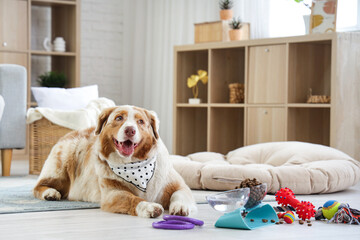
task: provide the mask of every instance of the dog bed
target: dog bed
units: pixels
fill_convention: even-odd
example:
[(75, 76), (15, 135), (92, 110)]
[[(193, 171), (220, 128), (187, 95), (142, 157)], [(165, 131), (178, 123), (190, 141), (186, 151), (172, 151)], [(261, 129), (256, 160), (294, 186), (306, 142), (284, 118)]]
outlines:
[(239, 185), (241, 181), (247, 178), (255, 178), (264, 183), (267, 183), (269, 193), (274, 193), (282, 187), (287, 187), (293, 190), (295, 194), (307, 194), (328, 193), (340, 191), (356, 184), (360, 179), (360, 162), (352, 158), (339, 150), (321, 145), (299, 142), (273, 142), (253, 145), (240, 148), (230, 152), (226, 155), (210, 152), (201, 152), (192, 154), (185, 157), (174, 155), (171, 156), (172, 161), (175, 168), (181, 175), (191, 189), (226, 190), (234, 189)]

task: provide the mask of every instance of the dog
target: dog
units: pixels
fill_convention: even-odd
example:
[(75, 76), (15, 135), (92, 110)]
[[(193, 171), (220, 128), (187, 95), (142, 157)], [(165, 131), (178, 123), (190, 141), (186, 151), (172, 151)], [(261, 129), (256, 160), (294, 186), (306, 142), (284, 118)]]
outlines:
[(99, 116), (97, 126), (82, 131), (73, 131), (62, 137), (52, 149), (43, 167), (33, 193), (36, 198), (51, 201), (66, 199), (74, 201), (84, 201), (100, 203), (101, 209), (109, 212), (126, 214), (148, 218), (156, 218), (163, 213), (164, 209), (168, 209), (170, 214), (185, 216), (196, 210), (195, 202), (189, 188), (181, 177), (172, 166), (169, 157), (169, 153), (159, 135), (159, 120), (155, 112), (133, 106), (125, 105), (105, 109)]

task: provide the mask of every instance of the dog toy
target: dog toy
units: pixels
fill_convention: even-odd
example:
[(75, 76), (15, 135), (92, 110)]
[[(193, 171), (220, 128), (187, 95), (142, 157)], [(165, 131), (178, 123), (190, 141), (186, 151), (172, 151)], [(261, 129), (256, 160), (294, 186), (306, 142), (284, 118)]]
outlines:
[(292, 211), (288, 211), (284, 214), (283, 218), (286, 223), (290, 224), (294, 222), (295, 220), (295, 216), (293, 212)]
[[(328, 222), (341, 223), (355, 224), (360, 225), (360, 211), (356, 209), (350, 208), (349, 204), (341, 203), (336, 202), (338, 201), (333, 200), (329, 200), (322, 206), (324, 207), (319, 207), (315, 215), (316, 220), (319, 220), (328, 219)], [(323, 209), (326, 208), (325, 210)]]
[(205, 223), (203, 221), (196, 219), (182, 216), (168, 215), (164, 215), (163, 217), (164, 221), (153, 222), (152, 224), (153, 228), (162, 229), (180, 230), (193, 229), (196, 225), (201, 226)]
[(309, 219), (315, 215), (316, 209), (315, 211), (315, 207), (311, 202), (305, 201), (300, 201), (295, 197), (293, 192), (291, 189), (287, 188), (281, 188), (275, 195), (277, 203), (283, 205), (289, 205), (296, 209), (296, 212), (299, 218), (303, 220)]
[(329, 220), (332, 218), (339, 209), (340, 203), (334, 200), (329, 200), (324, 204), (322, 208), (322, 212), (323, 216)]

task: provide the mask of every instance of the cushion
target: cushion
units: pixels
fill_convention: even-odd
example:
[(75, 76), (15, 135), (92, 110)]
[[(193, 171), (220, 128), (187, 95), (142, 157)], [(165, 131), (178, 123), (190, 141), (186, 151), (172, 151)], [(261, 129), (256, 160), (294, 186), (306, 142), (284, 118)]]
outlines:
[(232, 151), (225, 155), (217, 153), (207, 152), (196, 153), (185, 157), (177, 156), (171, 156), (172, 161), (175, 168), (182, 176), (191, 189), (228, 190), (234, 189), (246, 178), (255, 178), (264, 183), (267, 183), (269, 193), (274, 193), (282, 187), (287, 187), (293, 190), (295, 194), (304, 194), (329, 193), (343, 190), (356, 184), (360, 179), (360, 162), (352, 158), (346, 154), (336, 149), (321, 145), (301, 142), (272, 142), (247, 146)]
[(0, 94), (0, 122), (2, 117), (2, 116), (5, 105), (5, 102), (2, 96)]
[(39, 107), (51, 108), (58, 110), (76, 110), (81, 109), (86, 107), (90, 101), (98, 98), (98, 85), (92, 85), (88, 86), (76, 88), (67, 88), (69, 89), (61, 88), (34, 87), (31, 88), (35, 99)]

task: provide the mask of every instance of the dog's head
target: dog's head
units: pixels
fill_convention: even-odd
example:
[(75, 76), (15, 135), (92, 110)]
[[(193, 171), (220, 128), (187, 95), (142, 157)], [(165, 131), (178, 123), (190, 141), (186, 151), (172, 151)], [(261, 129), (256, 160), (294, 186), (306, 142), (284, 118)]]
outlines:
[(106, 109), (100, 114), (95, 134), (99, 136), (101, 147), (100, 149), (102, 156), (108, 159), (110, 155), (112, 159), (115, 158), (122, 163), (132, 161), (144, 160), (150, 157), (152, 150), (155, 149), (159, 136), (158, 132), (159, 122), (158, 118), (155, 112), (132, 106), (125, 105)]

